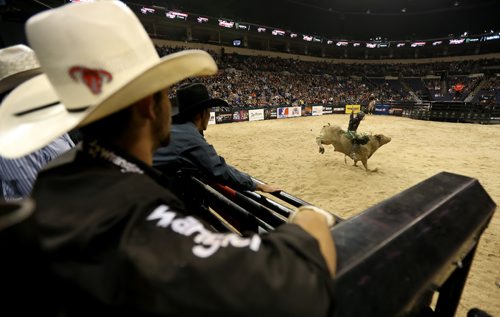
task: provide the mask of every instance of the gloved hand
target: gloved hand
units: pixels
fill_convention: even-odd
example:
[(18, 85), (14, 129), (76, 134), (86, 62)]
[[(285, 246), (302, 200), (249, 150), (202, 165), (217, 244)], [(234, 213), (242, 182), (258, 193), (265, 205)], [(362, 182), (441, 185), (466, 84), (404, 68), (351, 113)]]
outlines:
[(335, 223), (335, 217), (330, 213), (324, 210), (314, 206), (302, 206), (298, 208), (289, 216), (289, 218), (288, 219), (290, 223), (293, 223), (295, 218), (297, 214), (303, 211), (308, 210), (316, 212), (324, 216), (326, 219), (328, 226), (332, 227)]

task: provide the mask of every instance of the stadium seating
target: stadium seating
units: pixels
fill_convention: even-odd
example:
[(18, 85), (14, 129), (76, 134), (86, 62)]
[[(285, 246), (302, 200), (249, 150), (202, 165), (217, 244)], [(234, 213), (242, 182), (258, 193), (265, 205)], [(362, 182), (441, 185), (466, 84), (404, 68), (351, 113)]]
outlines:
[[(482, 71), (483, 66), (492, 65), (490, 60), (451, 63), (407, 64), (354, 64), (300, 61), (301, 60), (262, 56), (249, 56), (234, 54), (220, 54), (209, 52), (216, 60), (220, 70), (217, 76), (195, 79), (207, 85), (214, 96), (227, 100), (230, 105), (236, 107), (265, 107), (292, 106), (312, 104), (331, 104), (335, 105), (356, 104), (367, 105), (372, 95), (378, 102), (403, 103), (422, 101), (464, 101), (482, 81), (484, 77), (470, 76), (471, 74)], [(492, 99), (499, 103), (500, 89), (482, 89), (474, 101), (479, 102), (479, 98)], [(166, 55), (185, 48), (179, 47), (156, 46), (160, 55)], [(443, 80), (439, 79), (443, 73), (449, 74)], [(459, 92), (454, 89), (458, 86), (462, 86)]]

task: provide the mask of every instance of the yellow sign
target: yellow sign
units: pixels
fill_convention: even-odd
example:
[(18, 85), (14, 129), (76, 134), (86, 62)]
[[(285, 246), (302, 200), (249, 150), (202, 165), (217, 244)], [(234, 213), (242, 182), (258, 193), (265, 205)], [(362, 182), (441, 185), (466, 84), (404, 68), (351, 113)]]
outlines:
[(346, 114), (350, 114), (352, 112), (356, 113), (360, 112), (361, 105), (346, 105), (345, 108), (345, 112)]

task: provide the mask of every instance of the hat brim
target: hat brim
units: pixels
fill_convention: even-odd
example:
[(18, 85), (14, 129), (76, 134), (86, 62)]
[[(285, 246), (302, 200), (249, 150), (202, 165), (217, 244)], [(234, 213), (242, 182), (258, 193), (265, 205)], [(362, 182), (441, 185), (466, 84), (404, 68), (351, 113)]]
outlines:
[(106, 91), (101, 100), (80, 111), (68, 111), (64, 105), (57, 102), (58, 98), (47, 77), (43, 74), (25, 82), (15, 89), (5, 98), (0, 109), (0, 155), (10, 158), (16, 158), (30, 153), (43, 147), (59, 136), (75, 128), (80, 127), (105, 117), (124, 108), (145, 97), (168, 87), (189, 77), (212, 75), (218, 71), (214, 60), (207, 52), (200, 50), (186, 50), (163, 57), (155, 64), (111, 91)]
[(33, 77), (42, 73), (41, 68), (37, 67), (38, 68), (34, 68), (27, 70), (15, 73), (5, 77), (0, 80), (0, 94), (12, 89), (16, 87), (29, 79), (33, 78)]
[(215, 107), (227, 107), (229, 106), (227, 102), (225, 100), (217, 98), (211, 98), (185, 108), (181, 111), (177, 103), (176, 104), (172, 103), (172, 116), (176, 115), (181, 116), (189, 114), (191, 114), (196, 111), (203, 109)]

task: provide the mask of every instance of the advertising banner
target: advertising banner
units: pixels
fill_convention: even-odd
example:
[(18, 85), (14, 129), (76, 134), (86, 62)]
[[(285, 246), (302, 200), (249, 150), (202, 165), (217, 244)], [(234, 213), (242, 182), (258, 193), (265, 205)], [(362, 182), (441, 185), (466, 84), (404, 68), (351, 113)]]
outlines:
[(350, 114), (352, 112), (356, 113), (360, 112), (360, 110), (361, 106), (359, 105), (346, 105), (345, 108), (345, 112), (346, 114)]
[(403, 115), (403, 109), (401, 108), (391, 108), (390, 107), (389, 112), (390, 115), (401, 116)]
[(276, 119), (277, 117), (277, 109), (275, 108), (267, 108), (265, 109), (264, 110), (264, 119), (267, 120), (272, 119)]
[(289, 108), (291, 107), (285, 107), (283, 108), (277, 108), (277, 118), (279, 119), (283, 118), (287, 118), (289, 115)]
[(322, 113), (325, 114), (332, 114), (333, 112), (333, 107), (331, 106), (323, 106), (323, 110)]
[(253, 109), (248, 111), (249, 119), (249, 121), (255, 121), (264, 120), (264, 109)]
[(323, 115), (323, 106), (313, 106), (312, 109), (312, 116), (318, 116)]
[(336, 114), (344, 114), (345, 112), (345, 106), (335, 106), (333, 109), (333, 113)]
[(388, 105), (376, 105), (375, 108), (374, 114), (381, 115), (387, 115), (389, 114), (389, 110), (390, 106)]
[(210, 118), (208, 124), (211, 125), (216, 124), (216, 118), (215, 120), (216, 114), (215, 112), (210, 112)]
[(312, 114), (312, 106), (304, 106), (302, 109), (302, 116), (311, 116)]
[(235, 122), (248, 121), (248, 110), (237, 110), (233, 111), (233, 121)]
[(300, 117), (302, 111), (300, 106), (297, 106), (293, 107), (288, 107), (288, 117)]
[(215, 120), (216, 118), (216, 124), (227, 123), (228, 123), (232, 122), (233, 114), (233, 113), (222, 112), (220, 113), (216, 113)]

